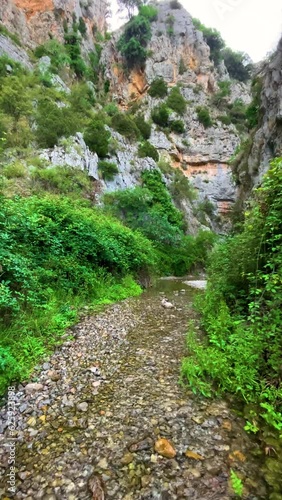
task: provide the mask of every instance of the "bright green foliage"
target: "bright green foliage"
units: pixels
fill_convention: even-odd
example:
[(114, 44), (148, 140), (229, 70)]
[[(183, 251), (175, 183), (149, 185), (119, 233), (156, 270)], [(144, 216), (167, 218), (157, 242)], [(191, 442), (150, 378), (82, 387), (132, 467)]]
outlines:
[(51, 60), (51, 71), (56, 73), (65, 66), (71, 64), (71, 60), (69, 55), (65, 46), (55, 39), (53, 39), (48, 41), (43, 45), (36, 46), (34, 53), (37, 58), (40, 58), (44, 56), (49, 56)]
[(220, 108), (226, 105), (227, 101), (227, 99), (225, 99), (231, 95), (231, 81), (229, 80), (223, 80), (225, 81), (218, 82), (218, 85), (220, 90), (212, 96), (212, 103)]
[(114, 102), (110, 102), (104, 107), (104, 111), (110, 116), (114, 116), (114, 115), (119, 113), (119, 111), (118, 107)]
[(219, 32), (215, 29), (204, 26), (198, 19), (193, 19), (193, 23), (195, 27), (203, 33), (204, 39), (210, 48), (210, 56), (216, 65), (218, 65), (222, 59), (222, 49), (226, 46)]
[(238, 497), (242, 498), (243, 492), (243, 485), (242, 481), (235, 472), (231, 469), (230, 471), (230, 475), (231, 485), (234, 492)]
[(113, 128), (122, 135), (129, 139), (133, 140), (139, 138), (140, 134), (139, 130), (134, 120), (128, 115), (120, 113), (116, 113), (112, 118), (112, 119), (111, 123)]
[(213, 124), (208, 108), (203, 106), (200, 106), (196, 108), (196, 109), (199, 122), (206, 128), (211, 127)]
[(172, 88), (167, 99), (166, 104), (168, 107), (177, 113), (181, 115), (185, 113), (187, 105), (185, 100), (180, 91), (179, 86), (178, 88), (177, 86)]
[(174, 120), (169, 123), (170, 129), (174, 132), (181, 134), (184, 133), (185, 129), (185, 126), (183, 121), (181, 120)]
[(66, 32), (64, 36), (67, 53), (70, 59), (70, 65), (71, 67), (79, 78), (86, 74), (87, 68), (85, 63), (81, 55), (81, 51), (80, 46), (81, 41), (80, 36), (77, 31), (72, 31), (67, 33)]
[(71, 107), (67, 106), (62, 108), (59, 108), (56, 103), (47, 96), (42, 98), (41, 98), (38, 103), (36, 115), (36, 119), (37, 127), (35, 131), (35, 135), (37, 142), (40, 147), (45, 147), (50, 148), (57, 144), (60, 137), (64, 136), (68, 137), (79, 130), (79, 120), (75, 120), (75, 114)]
[(52, 193), (64, 194), (70, 196), (70, 195), (81, 196), (84, 194), (90, 194), (91, 190), (91, 182), (87, 173), (79, 170), (76, 168), (72, 168), (68, 166), (57, 166), (59, 167), (48, 168), (48, 169), (40, 167), (36, 169), (32, 172), (32, 177), (34, 185), (33, 188), (35, 192), (40, 192), (40, 190), (49, 191)]
[(118, 49), (125, 58), (128, 66), (131, 67), (141, 65), (144, 63), (147, 54), (146, 49), (147, 44), (151, 37), (151, 28), (150, 23), (148, 19), (141, 15), (136, 16), (132, 17), (125, 27), (123, 35), (120, 38), (117, 45)]
[(138, 149), (138, 156), (141, 158), (149, 157), (156, 161), (156, 163), (159, 159), (159, 155), (157, 150), (150, 142), (146, 141), (140, 145)]
[(51, 345), (56, 343), (60, 334), (77, 319), (77, 306), (81, 304), (115, 300), (126, 297), (130, 293), (137, 294), (140, 290), (127, 276), (131, 274), (138, 277), (139, 273), (149, 273), (155, 266), (155, 253), (149, 241), (140, 234), (133, 232), (114, 219), (104, 216), (102, 212), (82, 205), (81, 200), (77, 201), (52, 196), (44, 198), (32, 197), (28, 199), (1, 200), (0, 213), (0, 258), (1, 262), (0, 293), (1, 342), (0, 357), (0, 387), (1, 393), (9, 382), (28, 376), (29, 370)]
[(10, 179), (13, 178), (20, 178), (25, 177), (26, 173), (26, 170), (24, 166), (21, 162), (17, 161), (14, 162), (9, 164), (4, 167), (3, 172), (6, 178)]
[(248, 60), (248, 56), (241, 52), (235, 52), (229, 48), (225, 48), (223, 52), (223, 57), (225, 65), (228, 71), (230, 76), (235, 79), (240, 81), (245, 82), (250, 79), (251, 75), (252, 66)]
[(90, 150), (97, 153), (98, 156), (102, 158), (108, 154), (109, 150), (109, 143), (111, 135), (109, 131), (105, 129), (104, 123), (96, 117), (87, 127), (84, 133), (84, 139)]
[(158, 205), (160, 212), (166, 215), (170, 223), (176, 225), (181, 229), (184, 227), (183, 220), (183, 216), (181, 212), (172, 204), (171, 198), (163, 180), (160, 173), (156, 170), (150, 171), (147, 170), (142, 173), (142, 179), (144, 187), (150, 190), (153, 195), (153, 202)]
[(91, 107), (95, 105), (95, 98), (92, 90), (87, 83), (79, 82), (72, 86), (70, 95), (68, 99), (71, 105), (73, 113), (85, 114), (84, 115), (91, 113)]
[(144, 116), (143, 116), (140, 114), (138, 114), (134, 120), (134, 121), (142, 136), (145, 140), (149, 139), (151, 134), (151, 124), (145, 121)]
[(151, 116), (153, 122), (162, 127), (166, 127), (168, 126), (169, 116), (169, 110), (166, 105), (164, 103), (152, 109)]
[(140, 5), (139, 10), (139, 15), (140, 15), (152, 22), (157, 20), (158, 11), (154, 6), (150, 5)]
[(22, 75), (27, 73), (27, 72), (20, 63), (17, 62), (11, 59), (7, 56), (5, 55), (1, 55), (0, 58), (0, 78), (2, 78), (10, 74), (7, 70), (7, 67), (11, 67), (13, 76), (17, 76), (18, 74)]
[(98, 163), (98, 169), (101, 174), (103, 179), (109, 181), (113, 179), (114, 177), (118, 172), (118, 168), (116, 164), (105, 160), (100, 160)]
[(207, 395), (212, 394), (212, 387), (218, 392), (226, 391), (234, 393), (248, 401), (259, 403), (261, 416), (278, 430), (282, 429), (281, 347), (282, 343), (281, 325), (282, 315), (282, 261), (281, 254), (282, 232), (282, 159), (276, 159), (271, 164), (271, 168), (265, 177), (262, 186), (256, 190), (255, 199), (251, 208), (245, 215), (245, 222), (241, 233), (232, 236), (218, 246), (212, 256), (209, 269), (209, 281), (206, 296), (201, 306), (203, 326), (207, 333), (207, 337), (203, 343), (199, 343), (192, 327), (188, 339), (189, 357), (183, 361), (183, 373), (194, 390), (198, 390)]
[(152, 97), (160, 98), (164, 98), (167, 94), (168, 92), (168, 88), (167, 83), (162, 79), (164, 78), (157, 78), (151, 83), (149, 91), (149, 95)]

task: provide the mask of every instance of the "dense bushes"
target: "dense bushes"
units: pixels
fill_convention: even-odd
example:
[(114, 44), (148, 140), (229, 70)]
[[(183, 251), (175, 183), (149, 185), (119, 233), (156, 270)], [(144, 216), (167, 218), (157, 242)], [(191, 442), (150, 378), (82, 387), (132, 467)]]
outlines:
[(113, 180), (114, 176), (118, 173), (118, 168), (116, 164), (112, 162), (109, 162), (104, 160), (100, 160), (98, 163), (98, 169), (101, 174), (103, 179), (108, 181)]
[(134, 120), (129, 116), (125, 114), (120, 113), (116, 113), (112, 118), (112, 119), (111, 123), (113, 128), (122, 135), (129, 139), (133, 140), (138, 138), (140, 134), (139, 130)]
[(164, 103), (154, 108), (153, 109), (151, 113), (151, 117), (153, 121), (153, 122), (162, 127), (167, 127), (168, 125), (169, 115), (169, 111), (166, 105)]
[(149, 95), (152, 97), (159, 98), (163, 98), (167, 95), (168, 91), (168, 87), (166, 82), (162, 79), (164, 78), (157, 78), (150, 84)]
[(138, 156), (141, 158), (150, 157), (157, 162), (159, 159), (159, 155), (157, 149), (151, 144), (147, 141), (146, 141), (138, 147)]
[(139, 130), (142, 137), (146, 140), (150, 138), (151, 132), (151, 124), (145, 121), (144, 116), (143, 116), (139, 114), (134, 119), (134, 121), (136, 125)]
[(248, 428), (252, 429), (258, 424), (260, 416), (277, 429), (282, 430), (281, 348), (282, 344), (281, 326), (282, 314), (282, 285), (281, 281), (282, 265), (281, 253), (282, 233), (282, 159), (275, 159), (264, 179), (262, 186), (256, 191), (254, 204), (245, 215), (245, 222), (241, 232), (221, 243), (213, 253), (210, 264), (208, 290), (200, 308), (202, 312), (202, 322), (208, 336), (202, 343), (198, 342), (192, 327), (188, 339), (190, 355), (183, 363), (183, 373), (188, 379), (192, 387), (209, 396), (214, 388), (218, 392), (226, 391), (234, 393), (249, 402), (257, 403), (257, 409), (253, 406), (253, 417)]
[(249, 56), (240, 52), (235, 52), (224, 44), (225, 43), (220, 34), (217, 30), (205, 26), (197, 19), (193, 19), (194, 26), (203, 33), (204, 39), (210, 48), (210, 57), (217, 67), (223, 59), (225, 64), (225, 65), (231, 77), (242, 82), (246, 82), (251, 77), (252, 65)]
[(146, 48), (147, 44), (151, 37), (151, 28), (149, 20), (144, 16), (139, 14), (139, 15), (132, 17), (125, 27), (123, 35), (120, 38), (117, 45), (118, 49), (125, 58), (128, 66), (131, 67), (141, 65), (143, 64), (146, 58), (147, 54)]
[(213, 123), (208, 108), (203, 106), (200, 106), (196, 109), (199, 122), (206, 128), (211, 127)]
[(187, 107), (186, 102), (184, 98), (181, 94), (180, 89), (177, 87), (173, 87), (170, 92), (166, 102), (167, 106), (174, 111), (182, 116), (185, 112)]
[(109, 131), (105, 129), (104, 123), (97, 118), (91, 122), (86, 129), (84, 135), (84, 139), (90, 150), (97, 153), (98, 156), (103, 158), (108, 154), (109, 150), (109, 143), (111, 135)]
[(83, 207), (82, 203), (52, 196), (42, 199), (35, 197), (11, 200), (1, 199), (0, 216), (0, 256), (1, 266), (0, 289), (1, 346), (0, 357), (0, 386), (1, 392), (10, 381), (27, 376), (29, 370), (50, 345), (58, 340), (58, 335), (77, 318), (76, 305), (111, 300), (124, 297), (129, 293), (138, 293), (139, 289), (126, 275), (131, 274), (137, 277), (139, 273), (149, 273), (155, 266), (155, 254), (150, 243), (139, 233), (134, 233), (117, 221), (104, 215), (99, 211)]
[(231, 77), (240, 81), (245, 82), (250, 79), (252, 66), (251, 66), (249, 61), (244, 61), (247, 57), (246, 55), (240, 52), (234, 52), (229, 48), (225, 48), (223, 52), (223, 59), (226, 67)]

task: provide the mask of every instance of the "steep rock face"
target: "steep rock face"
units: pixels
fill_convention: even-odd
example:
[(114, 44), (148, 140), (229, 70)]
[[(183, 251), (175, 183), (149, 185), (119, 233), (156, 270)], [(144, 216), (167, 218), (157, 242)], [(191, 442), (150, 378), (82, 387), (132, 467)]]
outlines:
[(65, 19), (71, 26), (74, 13), (77, 19), (83, 18), (87, 26), (88, 36), (84, 43), (86, 49), (91, 49), (93, 44), (92, 37), (92, 30), (94, 25), (101, 33), (105, 30), (108, 7), (107, 0), (2, 0), (0, 6), (0, 20), (10, 31), (18, 34), (23, 44), (30, 47), (43, 43), (50, 39), (50, 35), (62, 41), (64, 34), (63, 23)]
[(0, 56), (5, 55), (6, 55), (11, 59), (17, 62), (18, 62), (27, 68), (30, 69), (32, 68), (32, 65), (29, 59), (29, 57), (25, 50), (24, 50), (13, 43), (9, 38), (4, 36), (0, 34)]
[(282, 156), (282, 37), (279, 43), (277, 49), (271, 57), (269, 61), (264, 64), (256, 77), (261, 80), (262, 86), (260, 97), (261, 101), (260, 112), (260, 121), (258, 127), (252, 134), (248, 147), (239, 155), (236, 167), (236, 171), (240, 188), (240, 197), (244, 200), (249, 194), (252, 188), (260, 183), (262, 177), (269, 167), (269, 162), (272, 158)]
[[(182, 118), (186, 129), (183, 134), (166, 133), (160, 132), (154, 124), (150, 141), (158, 150), (161, 155), (169, 156), (174, 167), (181, 169), (198, 192), (200, 201), (210, 200), (214, 205), (217, 215), (225, 217), (237, 197), (237, 189), (231, 174), (231, 168), (228, 163), (240, 141), (239, 135), (234, 125), (224, 125), (217, 117), (223, 113), (212, 105), (211, 98), (219, 89), (218, 81), (231, 79), (223, 63), (220, 68), (216, 68), (210, 58), (210, 49), (204, 40), (202, 32), (195, 29), (191, 16), (184, 8), (172, 9), (169, 1), (164, 1), (156, 4), (158, 11), (157, 20), (152, 23), (152, 36), (147, 48), (149, 54), (144, 68), (126, 71), (124, 61), (117, 49), (117, 43), (122, 33), (122, 28), (114, 34), (102, 52), (101, 62), (105, 70), (105, 78), (109, 80), (113, 98), (124, 110), (132, 99), (140, 103), (140, 111), (146, 119), (150, 119), (152, 109), (164, 100), (149, 97), (148, 90), (153, 80), (160, 77), (167, 82), (169, 89), (178, 84), (181, 92), (187, 103), (187, 110)], [(239, 98), (247, 105), (251, 101), (249, 86), (232, 80), (230, 88), (229, 105)], [(214, 124), (206, 129), (198, 120), (197, 106), (203, 106), (209, 108)], [(174, 113), (170, 119), (180, 119)]]

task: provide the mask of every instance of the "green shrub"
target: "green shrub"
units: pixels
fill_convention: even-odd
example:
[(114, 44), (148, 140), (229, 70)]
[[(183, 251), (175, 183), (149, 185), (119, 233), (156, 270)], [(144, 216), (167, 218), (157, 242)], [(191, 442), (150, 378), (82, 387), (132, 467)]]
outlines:
[(151, 28), (150, 23), (148, 19), (141, 15), (136, 16), (132, 17), (125, 27), (123, 35), (120, 38), (117, 44), (117, 48), (125, 58), (128, 66), (131, 67), (141, 65), (143, 64), (146, 58), (146, 48), (147, 44), (151, 37)]
[(135, 122), (131, 117), (125, 114), (120, 113), (116, 113), (112, 118), (111, 124), (114, 129), (122, 135), (129, 139), (133, 140), (138, 138), (140, 134)]
[(208, 108), (203, 106), (200, 106), (196, 108), (196, 109), (199, 122), (206, 128), (211, 127), (213, 124)]
[(4, 55), (0, 55), (0, 78), (7, 77), (5, 76), (10, 75), (10, 73), (7, 69), (8, 67), (12, 68), (12, 74), (15, 76), (22, 75), (27, 73), (26, 69), (19, 63), (9, 58), (8, 56)]
[(171, 109), (182, 116), (185, 113), (187, 105), (185, 100), (183, 96), (182, 96), (178, 87), (173, 87), (171, 90), (166, 102), (166, 105)]
[(140, 15), (152, 22), (157, 20), (158, 12), (157, 8), (151, 5), (140, 5), (139, 8), (139, 15)]
[(145, 121), (144, 116), (143, 116), (139, 114), (134, 119), (134, 121), (142, 136), (145, 140), (149, 139), (151, 134), (151, 124)]
[(64, 37), (66, 50), (68, 55), (70, 59), (70, 65), (73, 70), (77, 76), (77, 77), (81, 78), (85, 75), (87, 71), (87, 67), (81, 55), (81, 47), (80, 49), (81, 40), (80, 35), (74, 30), (65, 34)]
[(223, 52), (223, 57), (225, 65), (228, 71), (230, 76), (235, 79), (240, 81), (245, 82), (249, 80), (251, 76), (252, 66), (249, 62), (248, 57), (245, 53), (239, 52), (235, 52), (229, 48), (225, 48)]
[(150, 157), (157, 162), (159, 160), (159, 156), (158, 152), (154, 146), (147, 141), (146, 141), (141, 145), (139, 146), (138, 151), (138, 156), (141, 158)]
[(217, 117), (218, 120), (222, 122), (222, 123), (226, 125), (230, 125), (232, 122), (230, 115), (221, 115)]
[(49, 196), (44, 198), (34, 197), (27, 199), (18, 198), (11, 200), (1, 199), (0, 216), (0, 259), (1, 263), (0, 290), (0, 321), (1, 325), (0, 374), (0, 391), (3, 392), (8, 384), (14, 381), (28, 377), (31, 369), (50, 348), (58, 343), (59, 338), (66, 328), (78, 320), (77, 309), (86, 304), (92, 305), (124, 298), (129, 294), (137, 295), (141, 291), (129, 275), (136, 277), (149, 273), (156, 268), (156, 257), (150, 241), (140, 234), (125, 227), (119, 222), (97, 210), (82, 205), (81, 200), (71, 200), (61, 197)]
[(169, 125), (171, 130), (175, 132), (180, 134), (184, 133), (185, 129), (185, 125), (183, 121), (181, 120), (174, 120), (169, 123)]
[(167, 104), (162, 104), (152, 109), (151, 116), (153, 122), (162, 127), (167, 127), (168, 125), (169, 115), (169, 111), (166, 105)]
[(87, 27), (83, 18), (81, 17), (79, 18), (78, 29), (83, 37), (86, 37), (87, 33)]
[(98, 169), (101, 174), (103, 179), (109, 181), (113, 180), (114, 176), (118, 173), (118, 168), (116, 164), (114, 163), (103, 160), (100, 160), (98, 163)]
[(248, 123), (249, 130), (250, 129), (252, 129), (258, 126), (260, 120), (261, 114), (261, 101), (262, 83), (261, 79), (257, 78), (252, 82), (252, 101), (246, 110), (246, 116)]
[(19, 161), (16, 161), (4, 167), (3, 172), (6, 178), (7, 177), (8, 179), (15, 178), (21, 178), (26, 176), (26, 169), (24, 165)]
[(201, 322), (208, 335), (202, 342), (198, 341), (192, 327), (188, 338), (189, 356), (183, 363), (183, 373), (195, 391), (199, 391), (206, 395), (211, 395), (215, 389), (216, 393), (229, 392), (257, 406), (256, 425), (261, 417), (275, 429), (281, 432), (282, 426), (281, 412), (282, 404), (281, 384), (279, 379), (281, 367), (281, 337), (282, 286), (281, 282), (282, 202), (282, 160), (278, 158), (271, 163), (270, 169), (264, 178), (261, 187), (256, 190), (253, 201), (245, 215), (245, 220), (240, 232), (226, 239), (217, 245), (211, 257), (209, 268), (209, 280), (206, 295), (199, 305), (202, 315)]
[(192, 202), (196, 199), (196, 195), (194, 190), (191, 185), (188, 179), (181, 170), (176, 168), (177, 169), (173, 169), (173, 180), (169, 188), (169, 190), (174, 201), (178, 203), (183, 200), (187, 199)]
[(114, 116), (114, 115), (119, 113), (119, 109), (117, 105), (113, 102), (109, 102), (104, 108), (104, 110), (110, 117)]
[(75, 120), (75, 115), (72, 109), (68, 106), (61, 108), (47, 96), (45, 99), (41, 98), (38, 102), (36, 114), (36, 119), (37, 127), (35, 131), (35, 137), (39, 146), (45, 148), (51, 148), (58, 143), (59, 137), (68, 137), (78, 131), (79, 131), (79, 119)]
[(157, 78), (151, 83), (149, 91), (149, 95), (152, 97), (160, 98), (164, 98), (167, 94), (168, 92), (168, 88), (167, 83), (162, 79), (164, 78)]
[(35, 187), (37, 191), (41, 188), (46, 191), (60, 194), (81, 196), (84, 194), (89, 194), (91, 190), (91, 182), (87, 173), (66, 165), (67, 166), (59, 166), (45, 169), (41, 167), (35, 169), (32, 173), (32, 179), (36, 182)]
[(51, 71), (56, 72), (65, 66), (70, 65), (71, 61), (70, 56), (69, 56), (65, 46), (55, 39), (53, 39), (46, 42), (45, 44), (37, 46), (34, 51), (35, 57), (40, 58), (46, 56), (50, 57), (51, 61)]
[(99, 157), (103, 158), (108, 154), (109, 150), (109, 143), (111, 136), (110, 131), (106, 130), (103, 122), (97, 118), (91, 122), (87, 127), (84, 133), (84, 139), (87, 145), (92, 152), (96, 152)]

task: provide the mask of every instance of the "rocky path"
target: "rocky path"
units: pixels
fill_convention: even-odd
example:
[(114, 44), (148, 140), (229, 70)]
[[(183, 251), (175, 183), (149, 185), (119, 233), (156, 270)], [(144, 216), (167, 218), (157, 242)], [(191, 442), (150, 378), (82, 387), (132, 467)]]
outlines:
[[(67, 340), (35, 373), (31, 382), (18, 388), (16, 395), (17, 408), (16, 441), (16, 493), (11, 495), (8, 490), (9, 451), (6, 407), (1, 410), (2, 433), (1, 442), (1, 498), (88, 500), (107, 498), (117, 500), (166, 500), (180, 499), (223, 500), (235, 498), (229, 485), (230, 468), (234, 469), (244, 482), (244, 498), (251, 500), (267, 498), (258, 462), (254, 457), (256, 446), (243, 431), (243, 421), (222, 401), (208, 401), (197, 398), (189, 391), (178, 384), (180, 363), (185, 351), (185, 335), (188, 319), (193, 316), (191, 302), (194, 291), (184, 282), (167, 280), (138, 299), (131, 299), (112, 306), (99, 315), (86, 319), (70, 331), (74, 340)], [(162, 308), (162, 291), (175, 307), (171, 309)]]

